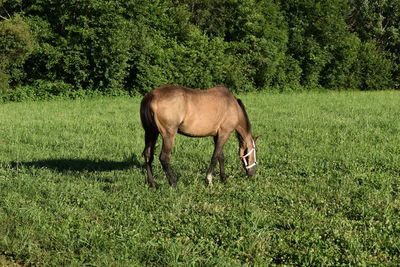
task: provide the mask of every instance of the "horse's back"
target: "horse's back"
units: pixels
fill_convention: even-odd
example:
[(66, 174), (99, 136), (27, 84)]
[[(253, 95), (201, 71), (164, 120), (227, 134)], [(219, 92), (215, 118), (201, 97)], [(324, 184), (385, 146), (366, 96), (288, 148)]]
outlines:
[[(199, 112), (210, 112), (216, 108), (223, 106), (230, 105), (236, 102), (236, 100), (232, 93), (224, 86), (218, 86), (204, 90), (200, 90), (173, 85), (167, 84), (154, 89), (147, 94), (152, 94), (152, 105), (161, 107), (163, 110), (174, 109), (181, 107), (188, 111), (187, 108), (195, 108)], [(200, 110), (202, 109), (208, 109), (206, 110)]]
[(216, 86), (208, 89), (202, 90), (194, 89), (170, 84), (166, 84), (161, 86), (150, 91), (151, 94), (157, 98), (167, 99), (172, 98), (176, 98), (184, 95), (195, 98), (200, 97), (212, 97), (216, 96), (219, 97), (223, 96), (228, 97), (233, 97), (233, 95), (226, 87), (222, 86)]

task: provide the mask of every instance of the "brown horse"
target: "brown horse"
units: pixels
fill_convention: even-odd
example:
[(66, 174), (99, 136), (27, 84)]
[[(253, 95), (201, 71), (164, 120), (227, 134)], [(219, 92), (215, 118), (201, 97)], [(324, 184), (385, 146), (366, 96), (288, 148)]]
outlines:
[(213, 171), (218, 160), (220, 167), (220, 177), (222, 182), (227, 182), (224, 170), (224, 158), (223, 147), (231, 133), (235, 130), (239, 141), (239, 154), (243, 161), (248, 176), (255, 175), (256, 155), (255, 143), (257, 138), (253, 138), (249, 120), (243, 104), (240, 99), (236, 99), (227, 88), (219, 86), (205, 90), (198, 90), (172, 85), (164, 85), (151, 91), (145, 95), (141, 103), (140, 114), (143, 127), (145, 131), (145, 147), (143, 153), (145, 159), (147, 174), (147, 182), (150, 187), (155, 187), (152, 169), (155, 146), (159, 133), (162, 137), (162, 150), (159, 158), (171, 186), (176, 186), (176, 180), (172, 173), (169, 163), (175, 137), (177, 133), (193, 137), (199, 137), (214, 136), (214, 150), (205, 180), (207, 184), (211, 184)]

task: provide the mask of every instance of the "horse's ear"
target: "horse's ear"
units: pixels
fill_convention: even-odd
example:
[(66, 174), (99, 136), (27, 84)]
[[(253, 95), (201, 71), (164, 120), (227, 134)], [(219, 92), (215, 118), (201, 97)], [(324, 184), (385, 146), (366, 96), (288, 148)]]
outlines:
[(257, 136), (253, 139), (256, 144), (257, 141), (260, 137), (261, 136)]

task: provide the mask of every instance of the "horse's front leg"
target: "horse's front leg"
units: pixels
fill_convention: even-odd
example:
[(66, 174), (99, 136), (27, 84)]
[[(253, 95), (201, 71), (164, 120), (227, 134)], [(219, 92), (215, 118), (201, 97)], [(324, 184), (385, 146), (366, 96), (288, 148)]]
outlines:
[(224, 167), (224, 154), (223, 149), (222, 149), (218, 158), (220, 169), (220, 178), (222, 183), (226, 183), (226, 177)]
[(172, 173), (172, 171), (169, 163), (174, 142), (174, 139), (175, 135), (165, 135), (167, 136), (163, 136), (163, 141), (162, 150), (159, 158), (165, 173), (167, 177), (168, 181), (171, 186), (176, 187), (176, 180)]
[(212, 185), (212, 183), (213, 171), (218, 161), (220, 165), (220, 171), (221, 181), (224, 182), (226, 181), (224, 169), (224, 160), (223, 147), (225, 143), (229, 136), (230, 135), (219, 135), (214, 137), (214, 146), (215, 144), (213, 155), (211, 159), (210, 165), (208, 169), (207, 174), (205, 181), (206, 185)]

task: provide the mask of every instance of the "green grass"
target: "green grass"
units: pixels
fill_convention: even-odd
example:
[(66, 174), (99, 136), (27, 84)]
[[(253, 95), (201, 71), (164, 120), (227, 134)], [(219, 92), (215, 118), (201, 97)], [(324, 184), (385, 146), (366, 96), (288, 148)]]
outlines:
[(155, 160), (155, 174), (160, 190), (148, 190), (142, 168), (143, 131), (140, 124), (138, 111), (140, 99), (124, 97), (84, 100), (2, 104), (0, 108), (0, 254), (17, 263), (52, 266), (70, 265), (123, 266), (221, 266), (283, 264), (322, 265), (398, 265), (400, 259), (400, 92), (354, 92), (275, 95), (269, 94), (252, 94), (240, 96), (247, 107), (255, 135), (261, 135), (257, 155), (260, 163), (257, 176), (250, 179), (245, 177), (237, 153), (237, 140), (233, 135), (225, 147), (226, 171), (230, 177), (227, 185), (220, 184), (216, 176), (214, 187), (205, 187), (203, 181), (213, 148), (211, 138), (196, 139), (178, 136), (172, 158), (172, 167), (179, 180), (177, 190), (169, 188), (159, 162)]

